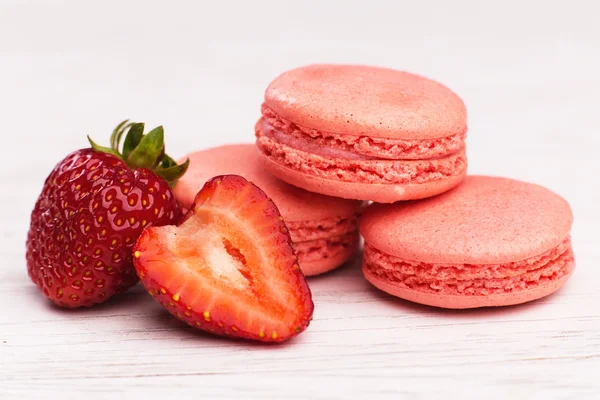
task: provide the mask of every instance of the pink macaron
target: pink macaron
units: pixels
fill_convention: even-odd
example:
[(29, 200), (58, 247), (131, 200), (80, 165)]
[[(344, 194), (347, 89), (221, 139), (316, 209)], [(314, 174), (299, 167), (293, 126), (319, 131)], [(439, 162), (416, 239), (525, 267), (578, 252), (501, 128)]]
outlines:
[(358, 214), (362, 207), (362, 202), (332, 197), (308, 192), (304, 190), (290, 185), (272, 176), (262, 168), (256, 148), (251, 144), (239, 144), (218, 147), (189, 154), (190, 166), (187, 172), (179, 181), (173, 190), (182, 208), (188, 209), (193, 202), (196, 194), (208, 179), (218, 175), (233, 174), (242, 176), (259, 186), (275, 203), (284, 219), (292, 238), (303, 273), (308, 276), (317, 275), (333, 269), (348, 261), (356, 252), (359, 245)]
[(371, 200), (382, 203), (430, 197), (448, 190), (459, 184), (466, 174), (467, 164), (465, 141), (467, 129), (465, 106), (458, 96), (441, 84), (414, 74), (384, 68), (350, 65), (311, 65), (286, 72), (275, 79), (266, 89), (261, 118), (255, 126), (256, 140), (265, 167), (272, 173), (286, 182), (313, 192), (351, 199)]
[(360, 230), (365, 240), (363, 271), (365, 278), (378, 288), (397, 297), (423, 304), (446, 308), (458, 309), (519, 304), (541, 298), (558, 290), (572, 274), (575, 264), (570, 238), (573, 216), (567, 202), (549, 190), (540, 186), (504, 178), (480, 176), (468, 176), (462, 185), (441, 195), (417, 202), (396, 203), (391, 205), (375, 204), (367, 209), (360, 222)]

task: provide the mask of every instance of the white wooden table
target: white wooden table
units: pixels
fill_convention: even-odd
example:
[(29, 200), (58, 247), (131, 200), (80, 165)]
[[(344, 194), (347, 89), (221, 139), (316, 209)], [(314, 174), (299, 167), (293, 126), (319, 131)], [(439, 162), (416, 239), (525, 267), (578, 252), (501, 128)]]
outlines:
[[(0, 0), (0, 137), (3, 149), (0, 176), (0, 399), (83, 398), (225, 398), (238, 399), (429, 398), (600, 399), (600, 179), (600, 78), (600, 33), (596, 1), (557, 4), (550, 2), (502, 3), (489, 9), (480, 2), (390, 2), (367, 8), (360, 2), (298, 4), (260, 1), (232, 4), (179, 3), (168, 8), (143, 1), (104, 2), (20, 1)], [(23, 257), (29, 214), (48, 172), (66, 153), (86, 145), (84, 133), (105, 144), (115, 122), (127, 117), (165, 126), (170, 153), (179, 156), (190, 150), (230, 142), (251, 141), (264, 86), (278, 73), (294, 66), (317, 61), (370, 63), (411, 70), (443, 81), (463, 97), (469, 110), (469, 172), (506, 176), (541, 183), (567, 198), (574, 210), (573, 240), (578, 267), (564, 289), (549, 298), (518, 307), (459, 312), (438, 310), (401, 301), (374, 290), (362, 279), (358, 260), (331, 274), (309, 280), (316, 306), (314, 320), (308, 330), (292, 342), (279, 346), (265, 346), (217, 339), (192, 330), (170, 316), (138, 286), (105, 305), (86, 310), (64, 311), (48, 305), (28, 278)]]

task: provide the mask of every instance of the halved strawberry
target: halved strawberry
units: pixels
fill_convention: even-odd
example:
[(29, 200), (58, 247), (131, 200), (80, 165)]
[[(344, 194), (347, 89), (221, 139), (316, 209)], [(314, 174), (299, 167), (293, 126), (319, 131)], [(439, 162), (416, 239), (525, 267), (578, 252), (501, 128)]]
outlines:
[(288, 231), (276, 206), (261, 189), (238, 175), (212, 177), (196, 196), (195, 202), (179, 226), (152, 227), (145, 230), (134, 246), (134, 264), (141, 281), (151, 295), (171, 313), (192, 326), (212, 333), (270, 342), (284, 341), (302, 332), (310, 322), (314, 307), (309, 288), (298, 264)]

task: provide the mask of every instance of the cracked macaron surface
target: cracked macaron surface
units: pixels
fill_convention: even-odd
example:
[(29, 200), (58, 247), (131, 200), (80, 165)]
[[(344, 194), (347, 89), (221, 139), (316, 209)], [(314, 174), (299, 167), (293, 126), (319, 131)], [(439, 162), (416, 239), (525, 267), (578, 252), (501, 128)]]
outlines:
[(421, 201), (390, 205), (377, 204), (368, 208), (361, 220), (361, 233), (365, 240), (363, 274), (373, 285), (393, 295), (415, 302), (446, 308), (469, 308), (517, 304), (547, 296), (560, 288), (570, 276), (575, 266), (570, 234), (573, 217), (569, 206), (562, 198), (543, 187), (510, 179), (481, 176), (468, 176), (461, 186), (439, 196)]
[(460, 98), (441, 84), (413, 74), (384, 68), (344, 65), (311, 65), (286, 72), (274, 80), (267, 89), (261, 110), (262, 116), (255, 126), (256, 142), (266, 167), (275, 175), (291, 184), (316, 192), (340, 197), (385, 202), (422, 198), (438, 194), (457, 185), (466, 174), (467, 162), (465, 149), (466, 127), (466, 109)]
[(270, 175), (261, 165), (256, 147), (251, 144), (233, 144), (200, 151), (189, 154), (190, 166), (185, 178), (179, 181), (174, 190), (176, 196), (183, 209), (190, 209), (195, 195), (206, 181), (216, 175), (225, 174), (238, 174), (252, 181), (270, 196), (280, 211), (291, 236), (303, 273), (308, 276), (324, 273), (341, 265), (350, 259), (356, 252), (359, 246), (358, 213), (362, 207), (362, 202), (332, 197), (309, 192), (286, 183)]

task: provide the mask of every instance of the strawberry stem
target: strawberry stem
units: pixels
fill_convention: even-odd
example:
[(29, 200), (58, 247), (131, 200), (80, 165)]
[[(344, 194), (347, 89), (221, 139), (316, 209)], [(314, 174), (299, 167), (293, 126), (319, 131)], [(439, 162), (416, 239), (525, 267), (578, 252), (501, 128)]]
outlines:
[[(125, 120), (118, 125), (113, 131), (110, 139), (111, 147), (104, 147), (97, 144), (88, 136), (88, 139), (92, 148), (97, 151), (111, 154), (123, 160), (131, 168), (146, 168), (151, 170), (164, 179), (173, 187), (178, 180), (187, 171), (189, 164), (189, 158), (183, 164), (177, 164), (172, 158), (165, 154), (164, 135), (164, 130), (162, 126), (158, 126), (146, 134), (143, 133), (144, 129), (144, 123), (136, 123)], [(121, 140), (126, 133), (122, 152), (119, 151)]]

